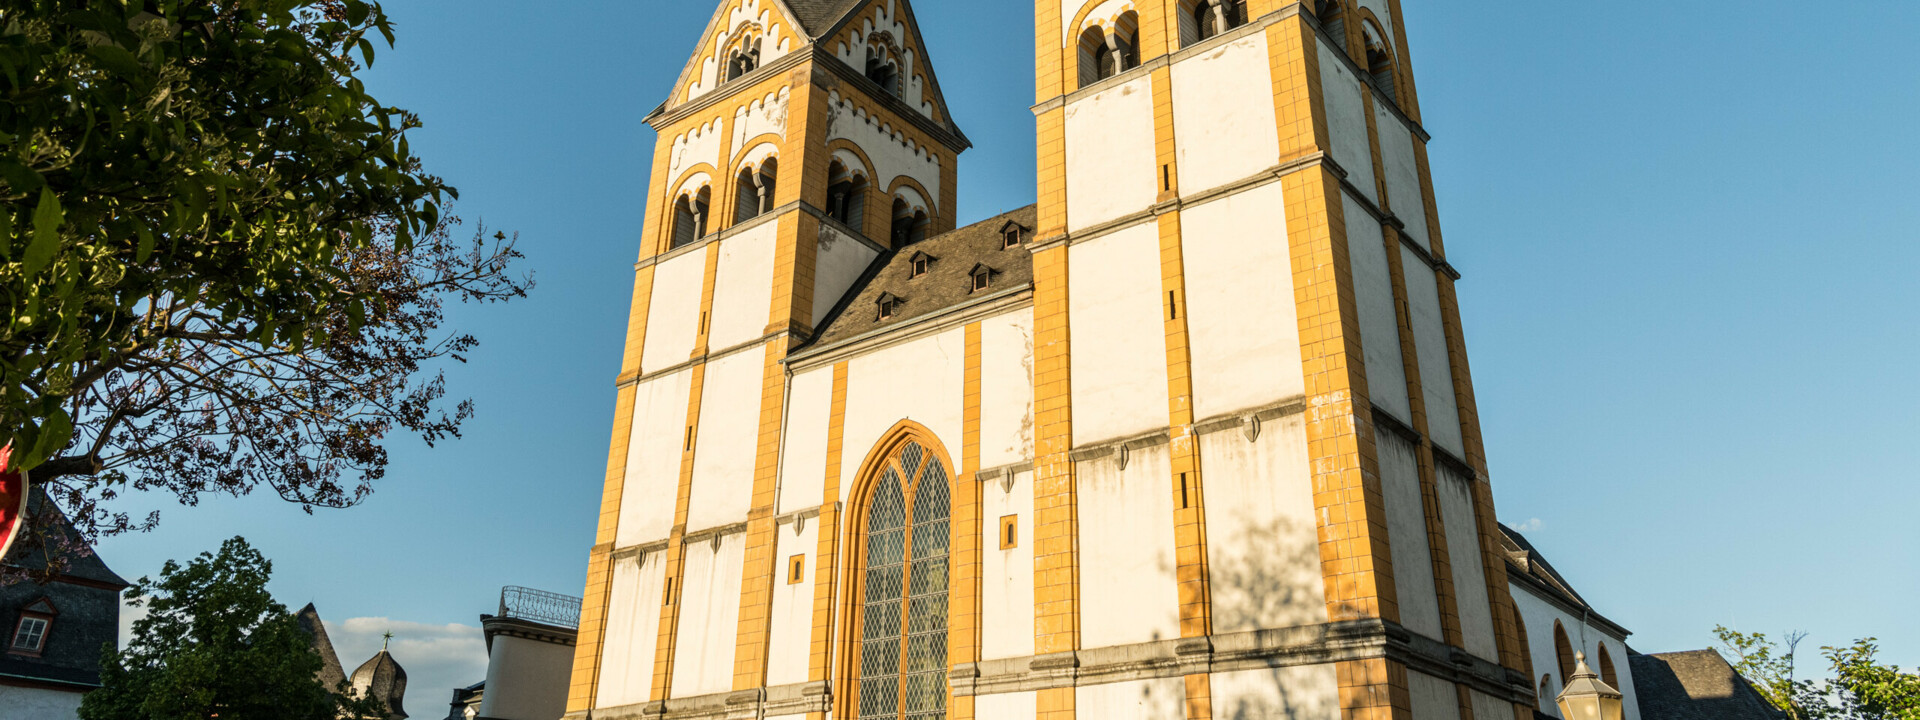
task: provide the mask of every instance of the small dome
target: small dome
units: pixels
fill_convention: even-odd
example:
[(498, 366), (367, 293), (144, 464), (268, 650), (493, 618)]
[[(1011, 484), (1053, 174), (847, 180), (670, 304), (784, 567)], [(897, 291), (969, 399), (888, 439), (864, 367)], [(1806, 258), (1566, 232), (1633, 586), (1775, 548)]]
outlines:
[(387, 706), (390, 720), (404, 720), (409, 717), (403, 709), (403, 702), (408, 682), (406, 670), (384, 649), (374, 657), (359, 667), (352, 675), (352, 687), (356, 694), (362, 697), (374, 697), (379, 699)]

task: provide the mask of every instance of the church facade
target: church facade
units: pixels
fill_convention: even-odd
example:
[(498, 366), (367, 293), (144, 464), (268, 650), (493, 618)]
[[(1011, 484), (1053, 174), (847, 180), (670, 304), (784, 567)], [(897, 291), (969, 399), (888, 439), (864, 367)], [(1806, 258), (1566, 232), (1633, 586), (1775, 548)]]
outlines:
[(1440, 228), (1399, 0), (1035, 0), (1038, 204), (957, 228), (957, 161), (970, 142), (954, 123), (908, 0), (725, 0), (650, 126), (658, 132), (598, 529), (591, 557), (566, 717), (1063, 720), (1253, 718), (1528, 720), (1543, 706), (1509, 584), (1507, 554), (1493, 504), (1454, 285)]

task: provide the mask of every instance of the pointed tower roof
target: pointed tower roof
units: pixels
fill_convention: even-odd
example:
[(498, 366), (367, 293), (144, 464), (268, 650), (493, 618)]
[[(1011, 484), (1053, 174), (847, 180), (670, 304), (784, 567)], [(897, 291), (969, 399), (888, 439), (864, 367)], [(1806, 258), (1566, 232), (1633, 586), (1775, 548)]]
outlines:
[(795, 21), (808, 36), (816, 39), (824, 36), (865, 0), (785, 0), (784, 4), (788, 6)]
[(321, 657), (323, 665), (317, 676), (329, 691), (336, 689), (346, 678), (343, 668), (314, 604), (309, 603), (295, 615), (298, 624), (312, 639), (312, 645)]
[(409, 717), (402, 707), (408, 681), (407, 673), (385, 648), (357, 669), (352, 675), (352, 689), (362, 697), (372, 696), (380, 699), (388, 708), (390, 720), (404, 720)]

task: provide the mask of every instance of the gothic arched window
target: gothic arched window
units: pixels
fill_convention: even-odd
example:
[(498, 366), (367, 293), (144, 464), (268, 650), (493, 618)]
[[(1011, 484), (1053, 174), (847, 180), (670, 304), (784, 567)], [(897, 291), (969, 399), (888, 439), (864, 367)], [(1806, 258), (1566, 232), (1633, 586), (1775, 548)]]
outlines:
[(871, 494), (865, 518), (859, 579), (857, 631), (857, 720), (942, 720), (946, 719), (950, 488), (948, 469), (937, 456), (918, 443), (909, 441), (885, 461)]
[(1572, 677), (1576, 668), (1576, 655), (1569, 637), (1564, 627), (1556, 619), (1554, 627), (1554, 636), (1557, 666), (1560, 672), (1560, 676), (1563, 682)]
[(1598, 659), (1601, 667), (1600, 671), (1603, 682), (1617, 689), (1621, 688), (1614, 663), (1605, 644), (1601, 643), (1598, 649)]
[(1333, 38), (1338, 48), (1344, 53), (1347, 49), (1346, 22), (1347, 14), (1342, 0), (1319, 0), (1315, 13), (1324, 31)]
[(1376, 86), (1390, 98), (1397, 102), (1399, 98), (1397, 88), (1394, 57), (1381, 29), (1370, 20), (1362, 25), (1368, 71)]

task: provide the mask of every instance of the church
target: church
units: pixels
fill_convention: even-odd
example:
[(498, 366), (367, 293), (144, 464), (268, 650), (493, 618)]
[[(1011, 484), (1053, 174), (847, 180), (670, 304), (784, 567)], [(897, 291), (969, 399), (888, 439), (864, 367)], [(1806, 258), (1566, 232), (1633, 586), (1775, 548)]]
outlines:
[(1631, 686), (1624, 630), (1596, 615), (1497, 520), (1456, 293), (1436, 204), (1400, 0), (1035, 0), (1037, 204), (957, 227), (957, 164), (971, 142), (955, 123), (909, 0), (725, 0), (649, 124), (657, 133), (605, 480), (569, 691), (567, 718), (890, 720), (1172, 720), (1176, 719), (1519, 720), (1558, 715), (1554, 699), (1588, 653), (1615, 686)]

